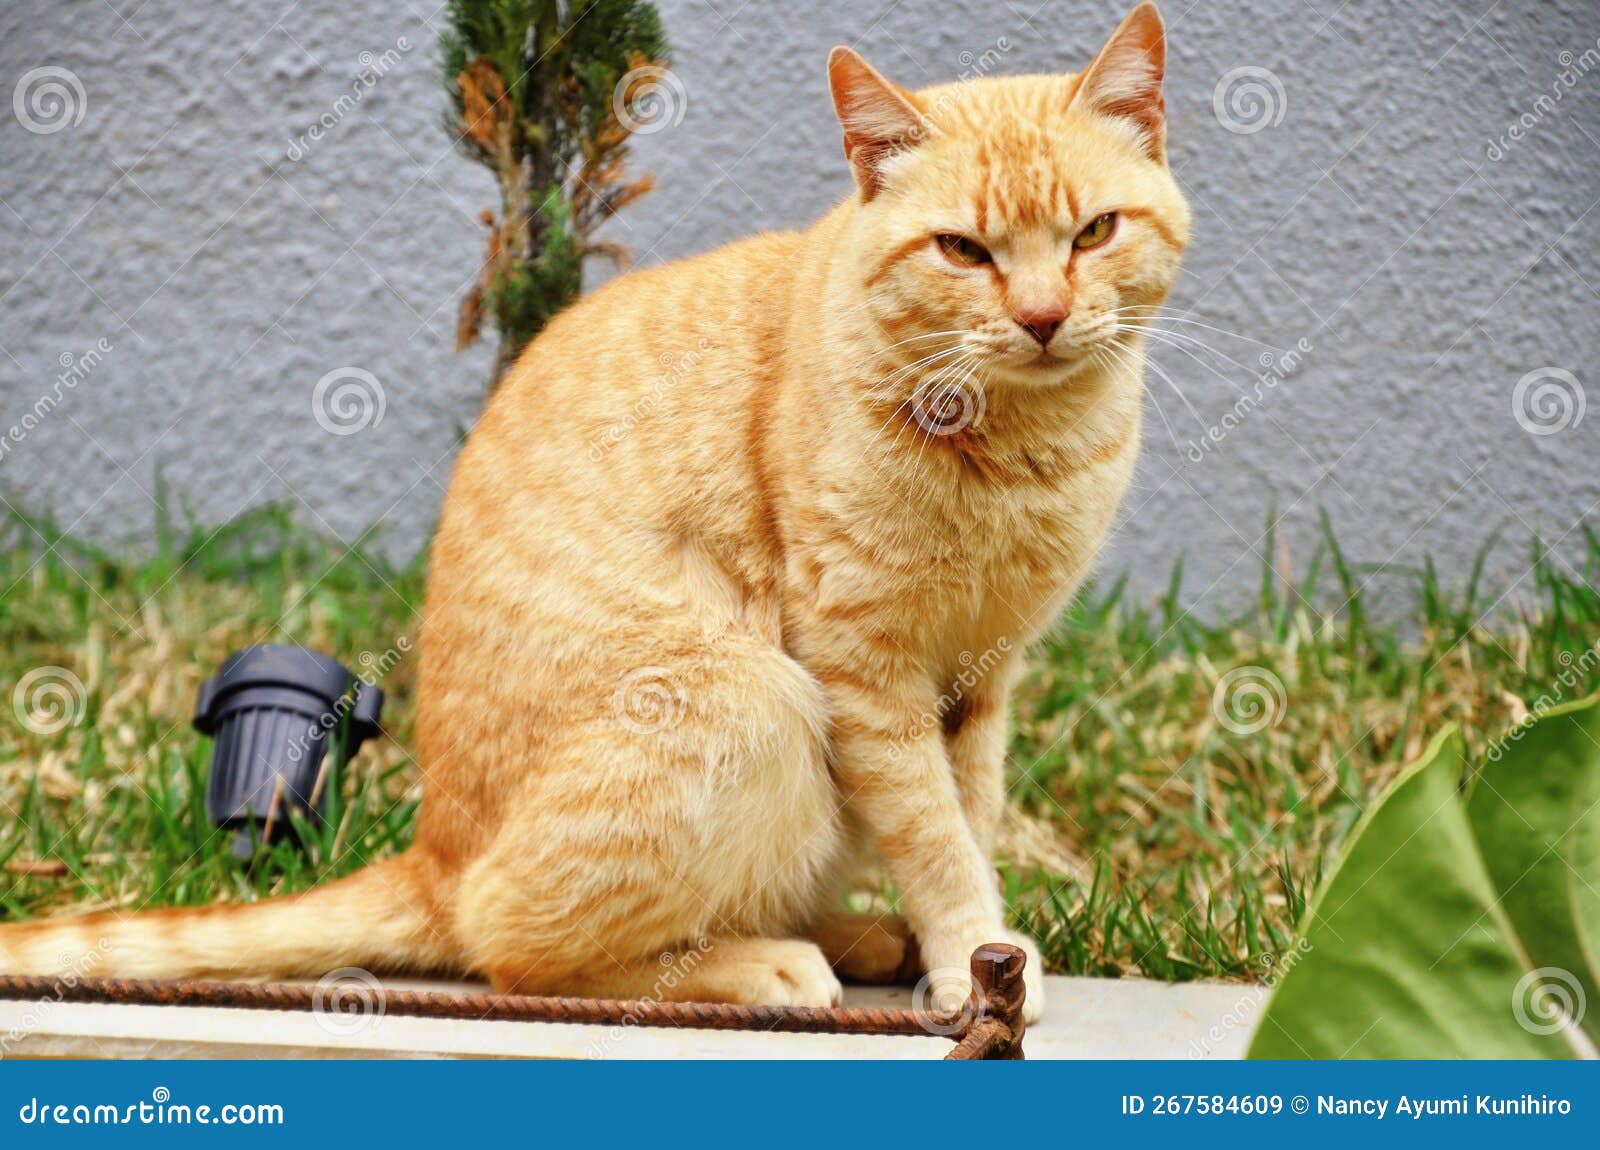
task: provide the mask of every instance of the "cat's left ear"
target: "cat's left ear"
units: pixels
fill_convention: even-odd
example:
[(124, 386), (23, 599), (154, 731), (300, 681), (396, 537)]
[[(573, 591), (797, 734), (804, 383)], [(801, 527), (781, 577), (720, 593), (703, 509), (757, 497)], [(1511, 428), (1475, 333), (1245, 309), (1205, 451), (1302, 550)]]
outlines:
[(1154, 2), (1144, 0), (1130, 12), (1081, 76), (1070, 107), (1128, 121), (1140, 131), (1145, 152), (1157, 162), (1165, 162), (1165, 112), (1162, 90), (1166, 59), (1164, 25)]
[(853, 50), (840, 45), (831, 51), (828, 62), (829, 81), (836, 112), (844, 133), (844, 150), (864, 199), (869, 201), (882, 185), (884, 164), (889, 158), (919, 143), (928, 134), (929, 126), (913, 95), (887, 80)]

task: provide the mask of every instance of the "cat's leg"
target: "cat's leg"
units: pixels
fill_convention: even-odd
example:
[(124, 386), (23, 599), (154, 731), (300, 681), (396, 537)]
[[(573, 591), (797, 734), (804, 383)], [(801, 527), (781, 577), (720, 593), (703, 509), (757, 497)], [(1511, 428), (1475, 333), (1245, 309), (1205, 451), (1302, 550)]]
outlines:
[[(671, 997), (828, 1005), (837, 998), (837, 983), (817, 945), (794, 938), (834, 874), (844, 846), (840, 800), (828, 771), (821, 694), (813, 680), (778, 649), (740, 633), (708, 638), (688, 629), (661, 636), (649, 655), (647, 676), (621, 663), (600, 669), (619, 689), (594, 692), (590, 704), (568, 701), (562, 724), (541, 746), (538, 760), (506, 771), (506, 815), (490, 849), (470, 866), (457, 897), (457, 931), (474, 967), (501, 988), (527, 993), (625, 996), (651, 993), (665, 955), (694, 952), (699, 939), (714, 940), (691, 974), (663, 991)], [(595, 651), (594, 660), (624, 657)]]
[(1007, 751), (1011, 688), (1021, 661), (1010, 656), (1000, 664), (977, 678), (941, 718), (946, 735), (946, 745), (961, 807), (982, 852), (992, 859), (1005, 798), (1005, 760)]
[[(743, 938), (730, 936), (709, 938), (629, 963), (616, 962), (597, 952), (589, 966), (563, 980), (561, 993), (588, 997), (774, 1005), (827, 1006), (840, 1004), (842, 991), (837, 978), (816, 943), (798, 939)], [(500, 990), (522, 989), (501, 979), (495, 980)]]
[(815, 942), (836, 974), (850, 981), (871, 984), (895, 984), (915, 981), (922, 971), (920, 953), (905, 918), (895, 913), (854, 912), (840, 909), (826, 912), (811, 921), (803, 930), (804, 936)]
[[(835, 768), (842, 790), (871, 833), (895, 883), (931, 978), (935, 1004), (944, 1009), (957, 1009), (972, 989), (968, 973), (971, 953), (984, 943), (1007, 937), (999, 889), (991, 863), (963, 809), (942, 725), (926, 718), (938, 714), (936, 691), (913, 661), (896, 645), (870, 642), (843, 631), (808, 661), (830, 696), (835, 732)], [(1042, 970), (1031, 960), (1027, 969), (1028, 1017), (1037, 1017), (1043, 1008)]]
[[(1020, 669), (1020, 660), (1012, 656), (970, 685), (955, 707), (943, 717), (947, 749), (961, 807), (984, 856), (993, 861), (1006, 794), (1005, 767), (1008, 740), (1011, 688)], [(1044, 965), (1033, 938), (1008, 928), (1002, 937), (1025, 950), (1030, 994), (1041, 984)]]

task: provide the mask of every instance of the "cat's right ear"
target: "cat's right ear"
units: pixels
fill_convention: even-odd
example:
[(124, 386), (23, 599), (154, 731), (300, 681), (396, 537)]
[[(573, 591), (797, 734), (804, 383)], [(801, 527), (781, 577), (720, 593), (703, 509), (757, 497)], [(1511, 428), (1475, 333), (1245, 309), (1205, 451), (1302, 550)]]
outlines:
[(929, 132), (929, 124), (912, 95), (884, 78), (854, 50), (840, 45), (832, 50), (828, 63), (829, 81), (835, 109), (844, 134), (844, 150), (864, 200), (870, 200), (882, 186), (884, 164), (889, 158), (919, 143)]
[(1159, 163), (1165, 163), (1165, 107), (1161, 90), (1167, 61), (1164, 23), (1153, 0), (1141, 0), (1122, 22), (1079, 79), (1071, 106), (1130, 123), (1139, 133), (1144, 152)]

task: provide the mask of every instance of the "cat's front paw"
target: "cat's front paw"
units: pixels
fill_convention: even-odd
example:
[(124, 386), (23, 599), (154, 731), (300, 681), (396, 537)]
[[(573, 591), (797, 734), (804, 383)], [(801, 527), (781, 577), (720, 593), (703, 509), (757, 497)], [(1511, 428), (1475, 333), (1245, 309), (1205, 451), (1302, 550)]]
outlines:
[(1029, 1024), (1037, 1022), (1043, 1015), (1045, 1007), (1045, 969), (1038, 947), (1032, 937), (1020, 932), (1007, 930), (1006, 940), (1024, 951), (1026, 958), (1023, 976), (1025, 995), (1023, 1010), (1024, 1021)]
[(842, 987), (819, 948), (813, 943), (797, 940), (768, 940), (761, 942), (758, 953), (737, 966), (743, 984), (733, 1000), (747, 1003), (782, 1006), (835, 1007), (842, 1005), (843, 998)]
[[(957, 1013), (966, 1009), (975, 989), (970, 972), (970, 955), (991, 938), (964, 947), (954, 945), (934, 951), (946, 960), (939, 966), (929, 962), (926, 979), (928, 1009), (940, 1013)], [(1004, 940), (1022, 949), (1026, 958), (1023, 974), (1025, 997), (1023, 1007), (1024, 1022), (1032, 1023), (1043, 1017), (1045, 1007), (1044, 966), (1037, 946), (1032, 938), (1018, 931), (1003, 931)], [(965, 961), (955, 962), (955, 956), (963, 953)]]
[(975, 988), (969, 970), (958, 966), (931, 967), (925, 975), (924, 984), (926, 988), (925, 1006), (928, 1011), (936, 1015), (962, 1015), (971, 1008), (974, 1001)]

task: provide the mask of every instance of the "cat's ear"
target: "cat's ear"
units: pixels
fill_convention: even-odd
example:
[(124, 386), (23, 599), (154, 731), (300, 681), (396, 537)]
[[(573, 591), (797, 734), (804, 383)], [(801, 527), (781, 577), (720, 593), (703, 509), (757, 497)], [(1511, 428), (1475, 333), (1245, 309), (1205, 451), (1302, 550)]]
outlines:
[(1143, 0), (1128, 14), (1079, 79), (1071, 107), (1130, 122), (1140, 131), (1146, 153), (1159, 162), (1165, 161), (1165, 112), (1162, 90), (1166, 56), (1164, 25), (1154, 2)]
[(885, 79), (854, 50), (841, 46), (833, 48), (828, 61), (829, 81), (835, 109), (844, 133), (844, 150), (864, 199), (869, 201), (882, 185), (883, 165), (888, 158), (918, 144), (928, 133), (928, 124), (913, 95)]

